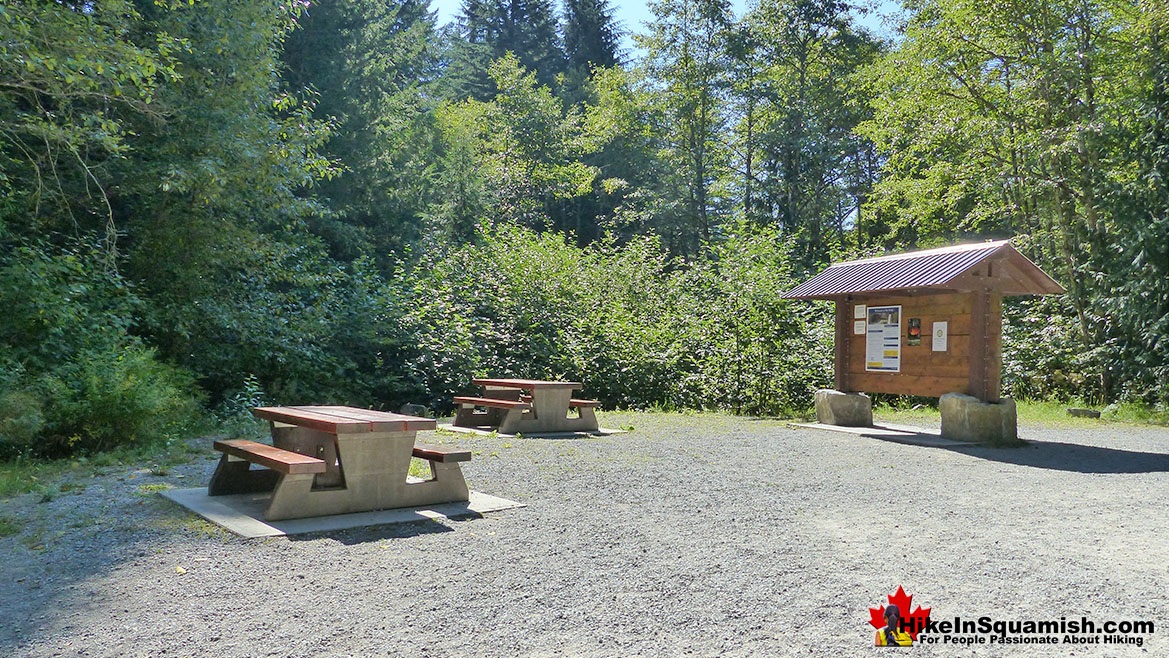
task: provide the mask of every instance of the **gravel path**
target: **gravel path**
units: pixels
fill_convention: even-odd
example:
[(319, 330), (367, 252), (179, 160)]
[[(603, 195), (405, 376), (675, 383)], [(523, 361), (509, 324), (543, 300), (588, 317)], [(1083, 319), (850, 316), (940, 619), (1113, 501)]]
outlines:
[(215, 463), (211, 455), (157, 478), (145, 470), (108, 473), (46, 503), (31, 494), (3, 502), (0, 515), (20, 520), (20, 533), (0, 539), (0, 656), (676, 656), (862, 655), (873, 652), (868, 612), (901, 585), (937, 618), (1153, 620), (1158, 628), (1141, 646), (930, 647), (937, 655), (1169, 655), (1169, 430), (1108, 424), (1061, 428), (1021, 426), (1031, 445), (1022, 449), (927, 448), (816, 430), (790, 429), (780, 422), (711, 415), (603, 414), (604, 426), (635, 425), (632, 434), (573, 440), (506, 439), (423, 434), (424, 440), (465, 446), (477, 453), (465, 469), (471, 488), (527, 503), (529, 507), (462, 521), (426, 522), (300, 537), (244, 541), (219, 531), (150, 492), (162, 483), (184, 487), (204, 485)]

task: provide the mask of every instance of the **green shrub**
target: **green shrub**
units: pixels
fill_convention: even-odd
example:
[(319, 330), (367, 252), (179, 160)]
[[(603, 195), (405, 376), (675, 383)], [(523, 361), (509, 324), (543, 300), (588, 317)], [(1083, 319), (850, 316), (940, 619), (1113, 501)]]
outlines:
[(743, 230), (716, 249), (708, 260), (689, 266), (665, 257), (655, 239), (645, 238), (621, 244), (606, 240), (581, 249), (557, 234), (542, 234), (510, 225), (481, 233), (479, 241), (430, 258), (406, 276), (414, 297), (404, 327), (415, 348), (403, 380), (419, 383), (414, 399), (434, 408), (449, 408), (451, 395), (472, 391), (471, 377), (488, 375), (581, 380), (587, 391), (609, 407), (710, 408), (749, 413), (776, 413), (807, 407), (813, 390), (831, 380), (831, 312), (826, 306), (787, 302), (779, 296), (793, 285), (786, 263), (789, 255), (774, 233)]
[(172, 436), (191, 420), (197, 408), (192, 377), (183, 371), (158, 361), (154, 352), (129, 333), (138, 299), (102, 254), (82, 248), (53, 249), (35, 244), (16, 248), (0, 265), (0, 295), (6, 310), (6, 321), (0, 331), (0, 347), (5, 354), (0, 375), (0, 459), (16, 456), (59, 456), (100, 450)]
[(1063, 300), (1049, 298), (1027, 299), (1008, 299), (1003, 304), (1003, 394), (1022, 400), (1044, 400), (1049, 399), (1065, 401), (1100, 394), (1100, 381), (1090, 381), (1088, 373), (1099, 373), (1098, 356), (1084, 349), (1075, 316), (1065, 306)]
[(45, 422), (35, 452), (54, 456), (105, 450), (122, 445), (148, 442), (177, 435), (198, 411), (192, 395), (195, 389), (193, 379), (182, 371), (157, 361), (153, 351), (137, 345), (127, 345), (120, 350), (96, 351), (82, 354), (35, 381), (31, 390), (43, 400)]
[(4, 452), (17, 451), (3, 446), (21, 447), (34, 445), (45, 424), (42, 402), (40, 398), (29, 391), (16, 388), (19, 384), (19, 374), (23, 371), (17, 365), (7, 364), (5, 368), (5, 381), (0, 382), (0, 457)]

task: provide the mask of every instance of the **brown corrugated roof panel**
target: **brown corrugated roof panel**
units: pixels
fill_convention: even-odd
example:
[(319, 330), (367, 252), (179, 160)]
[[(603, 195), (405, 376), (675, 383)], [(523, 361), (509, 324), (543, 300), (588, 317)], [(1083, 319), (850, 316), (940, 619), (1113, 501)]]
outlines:
[(1006, 265), (997, 282), (1003, 294), (1058, 294), (1064, 291), (1061, 286), (1005, 241), (952, 246), (834, 264), (816, 276), (786, 293), (783, 297), (791, 299), (830, 299), (851, 294), (931, 288), (946, 289), (948, 285), (961, 285), (964, 276), (985, 260), (1005, 261)]

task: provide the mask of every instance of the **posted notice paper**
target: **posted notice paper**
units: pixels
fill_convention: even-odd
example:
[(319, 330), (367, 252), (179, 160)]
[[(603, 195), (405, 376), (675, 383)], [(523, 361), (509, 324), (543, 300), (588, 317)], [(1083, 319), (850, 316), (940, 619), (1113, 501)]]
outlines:
[(902, 306), (869, 306), (867, 310), (866, 361), (866, 371), (889, 372), (899, 372), (901, 351), (900, 320)]

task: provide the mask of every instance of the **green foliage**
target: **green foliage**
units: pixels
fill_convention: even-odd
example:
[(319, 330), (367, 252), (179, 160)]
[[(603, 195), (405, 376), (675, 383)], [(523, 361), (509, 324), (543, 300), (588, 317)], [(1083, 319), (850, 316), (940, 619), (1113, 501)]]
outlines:
[(1065, 303), (1056, 299), (1028, 299), (1024, 300), (1008, 300), (1004, 303), (1003, 324), (1003, 367), (1002, 376), (1003, 394), (1021, 400), (1055, 400), (1066, 401), (1081, 397), (1091, 387), (1086, 378), (1093, 372), (1100, 372), (1096, 362), (1100, 358), (1099, 354), (1084, 350), (1079, 338), (1075, 317)]
[[(170, 388), (192, 388), (178, 372), (158, 365), (147, 344), (160, 349), (162, 356), (190, 367), (215, 396), (238, 383), (245, 373), (258, 370), (232, 346), (260, 347), (277, 362), (289, 356), (281, 331), (282, 289), (288, 281), (309, 288), (335, 269), (335, 263), (316, 269), (318, 242), (298, 233), (303, 221), (322, 206), (298, 193), (316, 181), (336, 174), (335, 166), (316, 152), (330, 132), (330, 122), (313, 119), (311, 106), (280, 90), (278, 58), (284, 37), (304, 10), (303, 3), (206, 1), (197, 3), (18, 3), (1, 10), (5, 34), (0, 91), (0, 113), (5, 139), (0, 172), (12, 191), (0, 206), (7, 243), (34, 236), (45, 244), (5, 253), (9, 280), (34, 289), (45, 316), (28, 314), (12, 327), (13, 363), (24, 369), (13, 389), (44, 399), (42, 436), (51, 432), (62, 445), (99, 448), (146, 432), (117, 419), (136, 412), (139, 423), (165, 428)], [(103, 234), (104, 263), (70, 248), (69, 235)], [(304, 370), (319, 378), (329, 358), (308, 359)], [(70, 290), (73, 260), (89, 278)], [(68, 203), (41, 203), (47, 186), (55, 189)], [(296, 257), (309, 263), (277, 273), (272, 263), (290, 264)], [(62, 154), (71, 154), (72, 179), (64, 173)], [(277, 368), (276, 381), (296, 379)], [(18, 426), (30, 428), (34, 416), (27, 416)], [(50, 354), (61, 362), (47, 367)], [(48, 139), (49, 126), (59, 138)]]
[[(902, 43), (872, 67), (874, 118), (860, 128), (887, 158), (861, 229), (892, 243), (937, 243), (984, 236), (1014, 237), (1016, 245), (1065, 285), (1068, 299), (1042, 346), (1026, 334), (1012, 377), (1029, 394), (1079, 395), (1092, 400), (1139, 399), (1149, 402), (1165, 397), (1169, 356), (1164, 347), (1167, 324), (1166, 254), (1165, 129), (1165, 10), (1160, 3), (1114, 2), (1110, 0), (997, 3), (993, 8), (963, 0), (932, 0), (915, 5)], [(1066, 381), (1026, 384), (1023, 368), (1047, 364), (1057, 372), (1081, 368)], [(1073, 327), (1076, 346), (1066, 344)]]
[(181, 41), (163, 32), (143, 37), (132, 29), (143, 21), (134, 4), (125, 0), (99, 0), (85, 4), (85, 10), (73, 3), (24, 2), (19, 0), (0, 6), (0, 106), (0, 223), (28, 236), (59, 227), (57, 221), (67, 219), (71, 226), (103, 231), (107, 249), (114, 248), (114, 210), (105, 195), (110, 161), (127, 154), (128, 118), (158, 119), (160, 114), (155, 102), (162, 86), (179, 78), (173, 54), (184, 46)]
[(386, 365), (393, 364), (405, 338), (397, 327), (403, 304), (398, 289), (386, 285), (371, 262), (360, 260), (343, 266), (328, 257), (319, 241), (289, 235), (286, 243), (243, 231), (221, 237), (235, 241), (220, 252), (212, 252), (205, 265), (184, 270), (189, 276), (199, 272), (195, 285), (173, 290), (168, 296), (157, 295), (147, 314), (155, 340), (179, 363), (196, 373), (216, 403), (232, 395), (254, 375), (260, 387), (274, 403), (302, 403), (344, 402), (364, 406), (396, 398), (398, 372)]
[[(595, 69), (589, 88), (591, 98), (584, 115), (587, 128), (601, 148), (585, 161), (600, 169), (595, 194), (566, 209), (574, 216), (573, 230), (579, 238), (593, 237), (603, 233), (611, 233), (623, 239), (655, 234), (667, 245), (676, 243), (675, 238), (682, 232), (686, 214), (684, 184), (664, 154), (666, 143), (662, 128), (666, 120), (665, 107), (658, 101), (656, 90), (634, 73), (617, 68)], [(596, 224), (595, 232), (591, 230), (590, 220)]]
[(450, 64), (450, 75), (455, 84), (448, 97), (454, 100), (469, 98), (485, 101), (494, 96), (489, 77), (488, 64), (509, 54), (517, 60), (520, 66), (535, 73), (541, 85), (550, 86), (555, 82), (557, 75), (563, 72), (565, 64), (553, 8), (549, 0), (464, 0), (458, 24), (461, 39), (455, 42), (454, 57)]
[(472, 218), (472, 209), (498, 221), (509, 221), (544, 228), (549, 224), (548, 213), (558, 202), (591, 194), (597, 171), (582, 161), (583, 156), (596, 150), (596, 144), (584, 127), (580, 113), (575, 108), (565, 112), (561, 103), (546, 86), (538, 86), (535, 76), (521, 67), (518, 59), (510, 54), (493, 63), (488, 71), (499, 90), (494, 100), (486, 102), (470, 100), (441, 107), (437, 116), (448, 152), (448, 195), (431, 216), (451, 234), (465, 235)]
[(721, 401), (717, 406), (741, 413), (764, 414), (806, 408), (815, 389), (827, 386), (832, 378), (832, 308), (826, 304), (791, 303), (778, 296), (798, 283), (792, 276), (795, 249), (781, 240), (778, 229), (754, 230), (744, 223), (714, 249), (712, 260), (692, 270), (690, 290), (700, 291), (682, 317), (694, 352), (700, 356), (701, 370), (692, 381), (698, 385), (684, 406), (702, 408), (708, 399)]
[(620, 246), (606, 240), (586, 248), (574, 247), (556, 235), (541, 235), (510, 225), (482, 234), (479, 245), (467, 245), (438, 260), (425, 262), (414, 274), (415, 303), (408, 321), (417, 346), (408, 380), (423, 383), (426, 403), (441, 408), (449, 405), (450, 396), (469, 391), (471, 376), (566, 377), (582, 381), (590, 394), (613, 406), (734, 409), (745, 413), (774, 413), (806, 406), (813, 389), (823, 386), (830, 377), (829, 337), (823, 329), (824, 309), (790, 305), (778, 296), (792, 284), (782, 264), (787, 254), (772, 232), (731, 237), (717, 260), (691, 269), (665, 257), (654, 240), (642, 239)]
[(1110, 325), (1106, 369), (1115, 388), (1114, 397), (1157, 406), (1162, 411), (1169, 407), (1169, 231), (1169, 9), (1163, 3), (1143, 2), (1134, 30), (1135, 79), (1131, 79), (1133, 110), (1121, 133), (1126, 139), (1121, 146), (1126, 156), (1118, 191), (1108, 198), (1115, 217), (1115, 235), (1110, 246), (1115, 255), (1113, 263), (1102, 276), (1109, 289), (1103, 301), (1103, 314)]
[(1004, 386), (1015, 397), (1169, 404), (1169, 12), (1157, 1), (1080, 0), (993, 2), (931, 0), (909, 3), (902, 38), (883, 45), (855, 25), (851, 3), (834, 0), (765, 0), (737, 21), (725, 0), (660, 0), (637, 67), (623, 68), (607, 0), (569, 0), (560, 31), (548, 0), (466, 0), (459, 25), (440, 32), (425, 3), (350, 0), (316, 4), (271, 0), (16, 2), (0, 5), (0, 299), (8, 312), (0, 334), (0, 455), (59, 455), (149, 442), (178, 432), (202, 393), (220, 419), (246, 430), (249, 408), (262, 403), (341, 403), (389, 409), (408, 400), (442, 408), (478, 374), (574, 378), (609, 405), (726, 409), (760, 415), (805, 407), (812, 389), (829, 383), (831, 315), (823, 305), (787, 304), (778, 295), (827, 262), (850, 254), (1005, 236), (1068, 287), (1065, 299), (1007, 303)]
[(150, 442), (173, 436), (190, 421), (195, 410), (192, 379), (184, 372), (158, 362), (153, 351), (128, 333), (134, 308), (140, 303), (125, 280), (105, 269), (105, 257), (90, 250), (55, 250), (41, 246), (18, 247), (0, 266), (0, 296), (7, 310), (7, 321), (0, 330), (0, 346), (4, 355), (0, 364), (0, 456), (57, 456), (107, 449), (120, 445)]
[(762, 3), (745, 18), (733, 84), (736, 100), (742, 108), (734, 133), (738, 164), (727, 183), (738, 189), (744, 215), (754, 222), (775, 224), (801, 247), (796, 253), (805, 267), (827, 262), (830, 254), (866, 244), (863, 230), (849, 236), (850, 225), (864, 224), (860, 211), (877, 177), (871, 142), (855, 133), (858, 124), (870, 116), (871, 110), (858, 72), (881, 52), (880, 45), (852, 22), (850, 4), (837, 0), (782, 0)]
[(284, 81), (292, 89), (312, 88), (316, 95), (311, 114), (321, 121), (336, 121), (335, 130), (318, 151), (344, 168), (338, 175), (318, 184), (317, 195), (330, 210), (310, 219), (310, 230), (326, 239), (331, 255), (345, 262), (365, 256), (384, 264), (383, 258), (420, 238), (420, 216), (434, 199), (431, 142), (434, 138), (428, 97), (436, 67), (437, 51), (434, 18), (423, 3), (409, 1), (393, 3), (367, 0), (341, 0), (314, 5), (309, 13), (298, 18), (298, 28), (286, 37), (281, 57), (285, 68)]
[(649, 4), (655, 15), (648, 35), (634, 38), (647, 52), (644, 65), (661, 105), (664, 122), (662, 156), (676, 175), (684, 192), (684, 213), (665, 237), (672, 254), (696, 255), (701, 245), (717, 234), (717, 224), (726, 201), (715, 187), (715, 182), (726, 163), (727, 153), (720, 138), (728, 119), (726, 78), (730, 69), (733, 17), (727, 0), (662, 0)]

